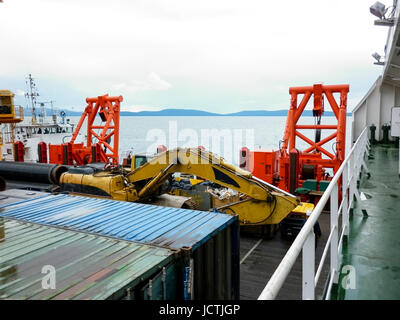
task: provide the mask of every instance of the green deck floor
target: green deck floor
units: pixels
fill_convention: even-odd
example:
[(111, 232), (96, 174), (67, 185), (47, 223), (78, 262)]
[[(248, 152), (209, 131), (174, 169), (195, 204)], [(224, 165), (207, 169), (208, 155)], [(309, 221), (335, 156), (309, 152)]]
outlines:
[[(333, 299), (354, 300), (363, 300), (400, 299), (400, 180), (398, 172), (399, 162), (399, 149), (389, 145), (374, 145), (367, 163), (371, 176), (368, 180), (365, 174), (361, 178), (359, 191), (364, 193), (367, 199), (357, 203), (350, 218), (350, 233), (343, 246), (341, 271)], [(367, 211), (368, 217), (363, 214), (362, 209)], [(352, 271), (353, 279), (348, 270)]]

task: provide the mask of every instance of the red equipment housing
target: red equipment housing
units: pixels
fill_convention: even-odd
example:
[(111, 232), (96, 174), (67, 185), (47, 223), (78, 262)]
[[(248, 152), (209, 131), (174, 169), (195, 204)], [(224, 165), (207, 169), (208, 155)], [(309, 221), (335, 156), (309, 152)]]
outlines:
[[(59, 145), (49, 145), (50, 163), (73, 165), (71, 164), (83, 165), (88, 163), (97, 162), (111, 163), (118, 166), (119, 160), (118, 152), (119, 136), (120, 104), (123, 100), (123, 96), (111, 97), (107, 94), (94, 98), (86, 98), (87, 105), (73, 134), (70, 142)], [(74, 143), (86, 118), (87, 117), (87, 136), (86, 146), (82, 143)], [(102, 121), (101, 125), (93, 125), (98, 113)], [(97, 133), (95, 130), (101, 130)]]
[(38, 149), (39, 163), (47, 163), (47, 146), (45, 142), (40, 142), (38, 145)]
[(240, 167), (252, 172), (253, 175), (271, 184), (277, 185), (279, 181), (279, 159), (280, 151), (268, 151), (260, 149), (259, 150), (251, 151), (246, 147), (242, 147), (240, 155)]
[[(240, 166), (251, 172), (255, 176), (284, 190), (293, 193), (308, 179), (315, 179), (318, 188), (320, 181), (329, 179), (326, 169), (331, 168), (335, 174), (345, 157), (345, 152), (347, 97), (349, 90), (349, 85), (328, 85), (316, 84), (308, 87), (291, 87), (289, 91), (291, 98), (290, 109), (288, 113), (283, 141), (279, 151), (266, 151), (262, 150), (252, 151), (246, 148), (242, 148), (240, 156)], [(314, 99), (313, 115), (316, 121), (314, 125), (303, 125), (298, 123), (312, 95)], [(321, 118), (324, 113), (324, 98), (327, 99), (336, 119), (336, 124), (322, 125)], [(333, 153), (327, 150), (323, 145), (336, 138), (336, 151)], [(297, 137), (307, 143), (309, 147), (301, 151), (296, 147)], [(315, 130), (315, 137), (314, 141), (303, 134), (300, 130)], [(321, 140), (321, 130), (336, 130), (333, 132)], [(336, 101), (334, 93), (340, 94), (340, 100)], [(303, 95), (299, 104), (298, 95)]]
[(19, 162), (24, 162), (24, 156), (25, 152), (24, 145), (22, 141), (17, 141), (15, 142), (14, 143), (14, 161)]

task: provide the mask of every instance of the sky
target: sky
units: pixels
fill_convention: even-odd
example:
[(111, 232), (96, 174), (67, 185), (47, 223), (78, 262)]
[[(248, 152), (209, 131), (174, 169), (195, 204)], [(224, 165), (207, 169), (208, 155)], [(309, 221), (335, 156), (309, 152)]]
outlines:
[[(375, 18), (368, 10), (375, 0), (288, 0), (284, 1), (254, 0), (107, 0), (4, 0), (0, 5), (0, 89), (8, 89), (16, 93), (16, 104), (26, 105), (23, 93), (26, 89), (25, 79), (28, 74), (34, 76), (42, 101), (55, 100), (55, 107), (79, 111), (84, 109), (86, 97), (93, 97), (105, 94), (123, 96), (122, 109), (128, 111), (159, 110), (167, 108), (199, 109), (212, 112), (227, 113), (245, 110), (269, 110), (288, 109), (290, 101), (289, 87), (311, 85), (315, 83), (334, 84), (351, 84), (347, 107), (351, 112), (383, 70), (373, 63), (372, 53), (377, 52), (383, 57), (388, 28), (374, 25)], [(381, 0), (388, 8), (392, 1)]]

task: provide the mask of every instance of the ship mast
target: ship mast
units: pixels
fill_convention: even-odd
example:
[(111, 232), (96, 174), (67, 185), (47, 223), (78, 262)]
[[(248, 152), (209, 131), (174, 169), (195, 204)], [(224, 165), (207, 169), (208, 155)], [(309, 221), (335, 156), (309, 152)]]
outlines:
[(41, 110), (39, 116), (39, 121), (43, 123), (46, 117), (46, 113), (45, 104), (50, 104), (51, 115), (55, 125), (56, 123), (57, 125), (57, 117), (56, 112), (55, 112), (53, 103), (57, 101), (53, 100), (51, 100), (49, 101), (37, 102), (40, 104), (41, 108)]
[(29, 102), (29, 99), (31, 103), (32, 115), (32, 124), (37, 124), (36, 109), (36, 97), (39, 96), (39, 93), (37, 92), (36, 85), (34, 82), (34, 80), (31, 75), (32, 74), (29, 74), (26, 83), (27, 83), (28, 91), (25, 95)]

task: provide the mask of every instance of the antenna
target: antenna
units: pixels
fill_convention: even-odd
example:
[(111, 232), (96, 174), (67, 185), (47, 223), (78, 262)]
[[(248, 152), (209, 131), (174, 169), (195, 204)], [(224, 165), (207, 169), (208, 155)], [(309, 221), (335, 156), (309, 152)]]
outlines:
[(60, 115), (62, 119), (61, 125), (62, 123), (64, 126), (65, 123), (65, 119), (66, 115), (65, 111), (61, 110), (63, 111), (60, 111)]
[(51, 114), (54, 122), (56, 123), (56, 113), (54, 110), (54, 108), (53, 103), (57, 101), (54, 100), (49, 100), (51, 101), (47, 101), (39, 102), (41, 107), (41, 113), (39, 114), (40, 118), (40, 122), (43, 123), (46, 116), (46, 113), (45, 104), (50, 104)]
[(44, 122), (45, 115), (46, 117), (45, 107), (45, 103), (41, 102), (39, 102), (40, 104), (39, 120), (40, 123), (42, 123)]
[(27, 94), (26, 92), (25, 96), (27, 99), (29, 103), (29, 101), (31, 102), (32, 116), (32, 124), (37, 124), (36, 109), (36, 97), (40, 96), (39, 95), (36, 88), (36, 83), (35, 85), (34, 80), (31, 75), (30, 73), (27, 78), (26, 82), (28, 89)]

